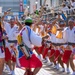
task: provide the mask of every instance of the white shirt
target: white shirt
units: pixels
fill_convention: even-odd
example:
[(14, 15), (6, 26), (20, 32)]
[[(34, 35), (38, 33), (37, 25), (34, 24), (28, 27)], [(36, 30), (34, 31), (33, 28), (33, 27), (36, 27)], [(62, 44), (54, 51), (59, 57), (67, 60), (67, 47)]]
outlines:
[[(24, 44), (28, 46), (30, 48), (32, 48), (32, 45), (39, 46), (43, 45), (42, 44), (42, 38), (36, 34), (32, 29), (30, 35), (30, 39), (29, 41), (28, 31), (27, 27), (31, 28), (28, 26), (26, 26), (22, 29), (20, 33), (22, 33), (22, 37)], [(25, 30), (22, 30), (24, 29), (25, 27)]]
[(67, 33), (67, 40), (68, 42), (75, 43), (75, 27), (73, 27), (72, 31), (68, 26)]
[(10, 27), (9, 29), (8, 38), (10, 40), (17, 40), (17, 36), (19, 31), (18, 30), (18, 26), (16, 25), (15, 24), (13, 28)]
[(4, 27), (6, 32), (8, 36), (8, 40), (17, 40), (17, 38), (16, 38), (19, 31), (18, 30), (18, 26), (15, 24), (12, 29), (11, 26), (9, 23), (5, 22), (2, 23), (4, 23)]
[(53, 43), (56, 43), (56, 35), (51, 33), (50, 41)]
[[(12, 29), (9, 23), (4, 21), (3, 23), (5, 24), (3, 24), (8, 37), (8, 40), (17, 40), (18, 28), (17, 24), (16, 26), (15, 24), (13, 28)], [(9, 44), (7, 40), (5, 41), (6, 43), (6, 47), (9, 47), (10, 46), (10, 42)]]

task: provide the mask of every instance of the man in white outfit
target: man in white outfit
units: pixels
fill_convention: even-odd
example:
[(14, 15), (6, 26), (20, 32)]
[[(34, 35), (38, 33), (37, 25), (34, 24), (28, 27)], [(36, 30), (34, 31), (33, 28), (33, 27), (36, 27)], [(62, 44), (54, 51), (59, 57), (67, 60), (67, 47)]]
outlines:
[[(8, 60), (10, 60), (8, 65), (9, 65), (12, 75), (14, 75), (14, 71), (16, 63), (16, 58), (15, 54), (16, 50), (13, 49), (16, 49), (17, 43), (17, 38), (16, 38), (19, 31), (18, 30), (19, 27), (15, 24), (15, 18), (11, 18), (9, 23), (4, 21), (3, 20), (4, 27), (8, 37), (8, 40), (6, 42), (6, 48), (7, 46), (11, 54), (10, 55), (11, 59)], [(11, 60), (13, 62), (11, 63)], [(14, 65), (10, 65), (12, 64), (13, 64)]]
[[(39, 47), (43, 45), (42, 44), (45, 38), (48, 38), (48, 36), (44, 37), (43, 38), (37, 35), (31, 28), (33, 21), (30, 17), (26, 18), (25, 23), (25, 25), (20, 32), (20, 34), (22, 37), (22, 41), (24, 46), (27, 47), (26, 50), (27, 50), (28, 47), (28, 49), (30, 57), (26, 59), (26, 57), (25, 56), (27, 55), (23, 56), (23, 58), (24, 58), (22, 62), (22, 60), (20, 62), (21, 66), (25, 67), (26, 69), (26, 71), (24, 75), (29, 75), (27, 74), (32, 75), (36, 75), (39, 71), (41, 69), (42, 65), (41, 61), (36, 57), (32, 51), (29, 51), (32, 47), (32, 45)], [(32, 68), (35, 68), (33, 72), (28, 71)], [(21, 49), (24, 54), (25, 54), (26, 51), (24, 49), (23, 50)], [(21, 57), (20, 58), (22, 59)], [(29, 64), (29, 62), (30, 62), (30, 63)]]

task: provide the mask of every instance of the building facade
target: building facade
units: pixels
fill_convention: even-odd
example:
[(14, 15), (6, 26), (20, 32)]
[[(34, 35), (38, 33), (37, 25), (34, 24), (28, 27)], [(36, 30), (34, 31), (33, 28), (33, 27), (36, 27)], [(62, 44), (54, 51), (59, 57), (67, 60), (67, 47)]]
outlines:
[[(44, 0), (30, 0), (30, 13), (32, 13), (36, 10), (34, 9), (38, 9), (39, 11), (40, 7), (41, 5), (42, 7)], [(63, 0), (47, 0), (46, 3), (47, 4), (49, 9), (53, 8), (51, 7), (56, 7), (60, 5), (61, 4)]]
[[(12, 10), (12, 12), (22, 12), (23, 10), (24, 7), (25, 9), (24, 2), (25, 1), (27, 1), (27, 3), (26, 7), (29, 6), (28, 8), (30, 13), (32, 13), (37, 9), (38, 11), (43, 4), (44, 0), (0, 0), (0, 6), (3, 8), (3, 12), (7, 10), (9, 8), (13, 9)], [(62, 3), (62, 0), (47, 0), (46, 3), (46, 5), (47, 3), (49, 8), (55, 7)]]
[(0, 6), (1, 6), (3, 10), (2, 9), (3, 13), (5, 11), (9, 8), (11, 8), (13, 12), (19, 12), (20, 5), (19, 4), (19, 0), (0, 0)]

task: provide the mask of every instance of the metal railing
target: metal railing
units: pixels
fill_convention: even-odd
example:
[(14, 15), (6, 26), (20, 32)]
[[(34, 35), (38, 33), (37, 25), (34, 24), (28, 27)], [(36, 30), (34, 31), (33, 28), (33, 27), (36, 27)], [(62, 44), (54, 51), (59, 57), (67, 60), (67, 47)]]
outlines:
[[(62, 9), (61, 5), (60, 5), (56, 7), (54, 7), (54, 9), (50, 9), (50, 11), (50, 12), (45, 11), (44, 15), (43, 13), (44, 16), (48, 15), (49, 17), (55, 17), (56, 15), (56, 14), (64, 12), (63, 13), (67, 16), (65, 17), (71, 16), (75, 16), (75, 8), (69, 9), (65, 11), (61, 11), (60, 9)], [(51, 10), (53, 11), (52, 13)], [(50, 15), (51, 16), (49, 16), (49, 15)]]

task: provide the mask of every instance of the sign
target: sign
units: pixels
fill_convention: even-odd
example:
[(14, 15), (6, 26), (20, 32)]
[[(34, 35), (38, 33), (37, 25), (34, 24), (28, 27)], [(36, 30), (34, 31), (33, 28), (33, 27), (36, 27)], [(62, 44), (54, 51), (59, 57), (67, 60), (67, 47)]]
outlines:
[(24, 0), (24, 5), (27, 5), (27, 0)]
[(21, 16), (25, 13), (23, 12), (19, 12), (19, 18), (21, 18)]
[(12, 15), (8, 15), (6, 16), (5, 16), (4, 20), (7, 21), (9, 21), (12, 17), (14, 20), (14, 16)]
[(0, 13), (2, 13), (2, 7), (0, 7)]

